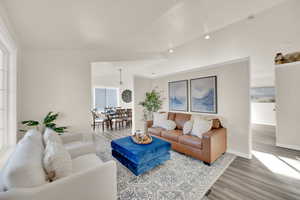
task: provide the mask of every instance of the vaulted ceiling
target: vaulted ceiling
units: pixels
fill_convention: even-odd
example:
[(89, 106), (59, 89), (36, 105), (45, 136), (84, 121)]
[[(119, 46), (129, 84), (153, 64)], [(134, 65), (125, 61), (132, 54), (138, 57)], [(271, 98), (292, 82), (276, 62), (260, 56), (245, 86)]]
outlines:
[(178, 46), (201, 36), (207, 32), (215, 31), (233, 23), (245, 19), (250, 15), (258, 13), (268, 9), (286, 0), (228, 0), (224, 1), (216, 0), (28, 0), (24, 1), (16, 0), (1, 0), (7, 10), (8, 16), (14, 28), (19, 41), (23, 48), (32, 49), (101, 49), (110, 52), (163, 52), (170, 48)]

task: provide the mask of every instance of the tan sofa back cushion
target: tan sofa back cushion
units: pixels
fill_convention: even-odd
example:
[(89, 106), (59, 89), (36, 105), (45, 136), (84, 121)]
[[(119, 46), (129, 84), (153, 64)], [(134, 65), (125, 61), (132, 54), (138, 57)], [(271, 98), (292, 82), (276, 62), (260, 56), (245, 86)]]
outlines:
[(176, 128), (180, 130), (182, 130), (185, 122), (189, 121), (191, 118), (191, 114), (177, 113), (176, 112), (175, 118), (174, 120), (176, 124)]
[(176, 113), (169, 112), (168, 115), (168, 120), (176, 121), (175, 120)]

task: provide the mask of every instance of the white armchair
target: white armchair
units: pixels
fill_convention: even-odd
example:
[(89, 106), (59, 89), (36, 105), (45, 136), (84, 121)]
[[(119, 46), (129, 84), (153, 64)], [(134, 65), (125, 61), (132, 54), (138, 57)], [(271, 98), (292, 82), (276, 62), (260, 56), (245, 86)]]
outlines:
[(17, 145), (15, 150), (10, 156), (5, 166), (0, 173), (0, 200), (87, 200), (117, 200), (117, 169), (115, 161), (104, 162), (97, 156), (93, 139), (85, 139), (83, 134), (74, 134), (68, 133), (61, 136), (62, 141), (72, 156), (72, 173), (66, 177), (61, 178), (51, 182), (47, 182), (45, 178), (46, 176), (41, 162), (44, 154), (44, 148), (41, 133), (35, 130), (31, 130), (27, 134)]
[(83, 155), (91, 153), (96, 153), (96, 147), (94, 141), (94, 137), (92, 134), (72, 133), (65, 133), (61, 135), (60, 136), (65, 147), (71, 155), (72, 159), (77, 157)]
[(113, 160), (108, 162), (102, 163), (89, 169), (73, 174), (69, 176), (44, 185), (32, 188), (24, 188), (12, 189), (6, 192), (0, 192), (0, 199), (3, 200), (55, 200), (53, 199), (62, 200), (115, 200), (117, 199), (116, 168), (116, 164)]

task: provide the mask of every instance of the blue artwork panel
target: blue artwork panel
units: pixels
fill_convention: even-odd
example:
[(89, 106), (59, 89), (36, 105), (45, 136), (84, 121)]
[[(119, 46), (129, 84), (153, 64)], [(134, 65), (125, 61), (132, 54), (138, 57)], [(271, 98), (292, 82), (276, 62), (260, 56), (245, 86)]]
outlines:
[(196, 79), (192, 79), (190, 82), (191, 92), (191, 110), (192, 112), (211, 113), (217, 113), (217, 77), (215, 76), (212, 76), (208, 77), (200, 78)]
[(186, 80), (182, 80), (184, 81), (169, 82), (169, 110), (172, 111), (188, 111), (188, 81)]

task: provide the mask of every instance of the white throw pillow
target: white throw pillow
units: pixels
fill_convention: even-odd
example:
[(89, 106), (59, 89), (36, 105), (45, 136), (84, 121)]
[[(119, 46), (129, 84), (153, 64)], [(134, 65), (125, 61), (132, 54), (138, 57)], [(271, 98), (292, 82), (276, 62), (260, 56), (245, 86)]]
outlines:
[(190, 121), (185, 122), (183, 128), (183, 134), (190, 134), (193, 128), (193, 121), (190, 120)]
[(53, 130), (49, 128), (46, 128), (44, 132), (44, 137), (43, 135), (44, 141), (45, 146), (48, 142), (49, 141), (56, 142), (62, 144), (63, 144), (62, 140), (58, 134)]
[(44, 167), (48, 175), (49, 180), (54, 180), (65, 177), (71, 174), (72, 172), (72, 162), (71, 157), (67, 150), (66, 150), (62, 144), (56, 142), (50, 141), (48, 141), (46, 146), (45, 153), (43, 161), (44, 165)]
[(153, 126), (151, 127), (161, 127), (161, 125), (166, 119), (167, 121), (168, 115), (168, 113), (153, 113)]
[(35, 142), (37, 143), (35, 144), (41, 145), (43, 148), (44, 150), (43, 138), (41, 132), (36, 129), (31, 129), (27, 131), (23, 138), (23, 139), (30, 138)]
[(202, 135), (207, 132), (211, 130), (212, 125), (212, 121), (210, 121), (202, 119), (195, 119), (193, 123), (193, 126), (191, 134), (195, 136), (197, 136), (201, 138), (202, 138)]
[(163, 120), (160, 124), (160, 128), (162, 128), (168, 130), (174, 130), (176, 127), (176, 123), (174, 121), (170, 120)]
[(44, 150), (42, 146), (37, 144), (35, 140), (31, 137), (25, 137), (18, 143), (14, 151), (6, 163), (2, 171), (2, 183), (6, 191), (13, 188), (25, 188), (36, 187), (47, 183), (46, 179), (46, 175), (44, 171), (42, 163), (43, 155), (43, 150)]

